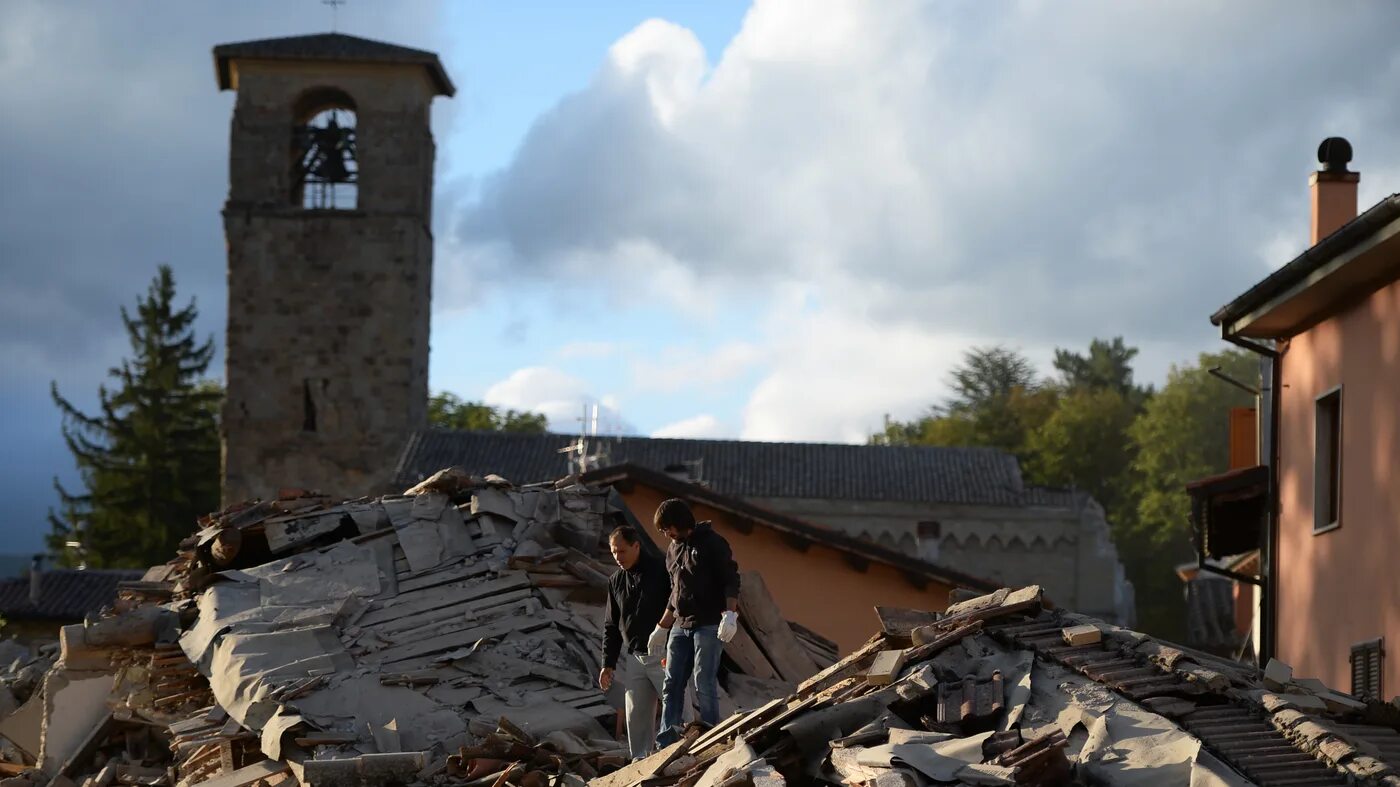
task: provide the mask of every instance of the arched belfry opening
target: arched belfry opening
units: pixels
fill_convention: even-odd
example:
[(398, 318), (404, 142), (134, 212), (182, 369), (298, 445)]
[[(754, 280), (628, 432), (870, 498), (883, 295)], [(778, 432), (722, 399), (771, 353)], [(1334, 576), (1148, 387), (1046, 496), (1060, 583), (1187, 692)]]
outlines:
[(336, 88), (323, 87), (307, 91), (296, 104), (293, 120), (292, 141), (292, 203), (308, 210), (353, 210), (358, 207), (359, 173), (355, 101), (346, 93)]

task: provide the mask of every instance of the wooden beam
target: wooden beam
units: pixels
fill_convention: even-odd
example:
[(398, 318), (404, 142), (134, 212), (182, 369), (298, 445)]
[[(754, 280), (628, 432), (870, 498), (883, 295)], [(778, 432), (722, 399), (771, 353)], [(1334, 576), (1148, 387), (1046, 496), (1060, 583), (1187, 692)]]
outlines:
[(792, 548), (804, 553), (808, 551), (812, 545), (812, 541), (803, 535), (789, 532), (784, 532), (781, 537), (785, 544)]
[(758, 572), (747, 572), (741, 577), (740, 603), (740, 617), (747, 625), (755, 640), (784, 680), (795, 683), (805, 680), (819, 670), (817, 665), (808, 652), (803, 648), (782, 616)]
[(906, 582), (921, 591), (926, 590), (930, 584), (930, 580), (927, 576), (910, 571), (902, 571), (901, 573)]
[(843, 552), (843, 556), (848, 565), (858, 571), (863, 573), (868, 570), (870, 562), (867, 558), (850, 552)]
[(775, 680), (780, 680), (778, 673), (748, 632), (742, 622), (732, 641), (724, 644), (724, 652), (731, 658), (744, 674), (751, 677)]

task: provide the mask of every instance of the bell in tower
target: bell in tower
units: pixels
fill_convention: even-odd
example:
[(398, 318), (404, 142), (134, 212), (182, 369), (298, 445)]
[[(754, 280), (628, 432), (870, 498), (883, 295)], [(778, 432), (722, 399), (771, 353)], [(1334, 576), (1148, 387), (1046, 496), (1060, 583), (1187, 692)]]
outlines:
[(429, 110), (436, 95), (453, 96), (453, 86), (436, 54), (343, 34), (331, 33), (220, 45), (213, 50), (219, 88), (237, 91), (230, 136), (230, 189), (223, 213), (228, 252), (227, 398), (222, 418), (224, 502), (275, 495), (280, 487), (303, 487), (345, 498), (384, 491), (408, 434), (425, 426), (432, 262), (431, 205), (434, 152)]

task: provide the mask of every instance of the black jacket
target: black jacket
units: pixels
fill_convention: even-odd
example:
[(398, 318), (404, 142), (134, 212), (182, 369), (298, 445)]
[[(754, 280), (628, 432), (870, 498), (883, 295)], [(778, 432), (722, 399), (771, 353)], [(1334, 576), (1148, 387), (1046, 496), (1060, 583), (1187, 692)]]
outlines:
[(619, 569), (611, 576), (604, 628), (603, 667), (615, 668), (624, 640), (629, 653), (646, 653), (649, 637), (663, 616), (671, 592), (670, 581), (661, 559), (642, 550), (637, 562), (628, 570)]
[(673, 542), (667, 549), (667, 569), (672, 586), (669, 607), (676, 615), (676, 624), (686, 629), (719, 624), (723, 612), (727, 609), (726, 598), (738, 598), (740, 583), (738, 568), (728, 542), (713, 530), (709, 522), (700, 522), (684, 542)]

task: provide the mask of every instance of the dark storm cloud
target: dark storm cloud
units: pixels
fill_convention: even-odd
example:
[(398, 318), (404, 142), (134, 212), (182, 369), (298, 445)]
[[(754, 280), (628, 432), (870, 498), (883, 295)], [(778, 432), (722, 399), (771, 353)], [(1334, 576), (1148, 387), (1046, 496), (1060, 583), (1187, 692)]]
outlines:
[[(10, 0), (0, 4), (0, 323), (0, 441), (10, 455), (1, 469), (0, 495), (13, 503), (3, 523), (10, 551), (36, 548), (43, 511), (54, 499), (48, 488), (52, 475), (72, 475), (59, 438), (57, 417), (46, 396), (50, 379), (57, 379), (65, 392), (84, 405), (91, 402), (107, 368), (128, 351), (117, 312), (143, 292), (161, 262), (173, 266), (182, 299), (196, 297), (200, 308), (199, 332), (222, 341), (225, 312), (225, 252), (219, 211), (226, 193), (228, 141), (232, 94), (217, 91), (210, 49), (223, 42), (325, 31), (330, 27), (330, 9), (312, 0), (262, 0), (234, 3), (141, 2), (100, 3), (53, 0)], [(365, 3), (339, 10), (342, 31), (438, 50), (437, 2)], [(221, 377), (220, 360), (210, 372)]]

